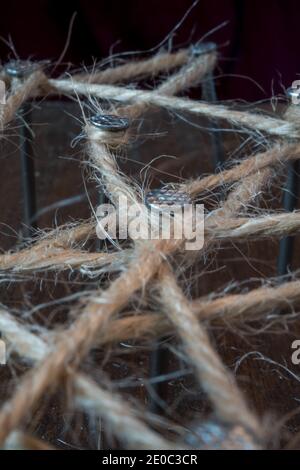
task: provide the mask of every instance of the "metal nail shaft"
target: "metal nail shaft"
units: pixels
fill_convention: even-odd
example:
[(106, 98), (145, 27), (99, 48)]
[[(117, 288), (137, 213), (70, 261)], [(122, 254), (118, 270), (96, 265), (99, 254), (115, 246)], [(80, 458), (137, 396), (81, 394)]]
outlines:
[(25, 238), (32, 236), (32, 229), (36, 229), (36, 222), (33, 221), (36, 210), (36, 196), (35, 173), (32, 143), (32, 136), (29, 129), (31, 109), (30, 110), (30, 105), (26, 104), (22, 109), (22, 113), (26, 118), (26, 123), (24, 123), (23, 119), (19, 117), (18, 120), (20, 124), (19, 134), (20, 148), (21, 183), (22, 185), (23, 211), (23, 220), (24, 226), (22, 231)]
[[(167, 369), (168, 353), (165, 347), (163, 349), (157, 341), (150, 356), (150, 379), (164, 374)], [(224, 160), (224, 156), (221, 138), (219, 131), (213, 131), (211, 134), (211, 140), (214, 170), (218, 170), (222, 167)], [(210, 72), (205, 78), (202, 84), (202, 99), (211, 102), (217, 102), (217, 95), (215, 85), (212, 74)], [(152, 393), (149, 394), (149, 409), (153, 412), (158, 412), (161, 410), (160, 399), (161, 397), (163, 401), (163, 395), (164, 391), (159, 383), (152, 384)], [(197, 45), (193, 48), (193, 53), (197, 56), (206, 53), (216, 51), (216, 45), (210, 42)]]
[[(36, 223), (33, 222), (36, 211), (36, 199), (35, 176), (32, 141), (32, 136), (29, 128), (31, 111), (31, 105), (26, 102), (20, 110), (17, 119), (19, 126), (19, 138), (20, 160), (22, 196), (23, 214), (23, 225), (22, 232), (24, 237), (27, 238), (32, 235), (32, 229), (36, 228)], [(15, 60), (6, 64), (5, 67), (6, 74), (11, 78), (12, 85), (12, 89), (16, 86), (20, 86), (20, 81), (35, 71), (39, 65), (28, 61), (15, 61)], [(22, 114), (23, 118), (19, 115)], [(26, 123), (24, 120), (26, 117)]]
[[(221, 137), (220, 136), (220, 132), (214, 129), (211, 133), (211, 140), (213, 160), (213, 164), (215, 169), (217, 170), (221, 168), (224, 162), (224, 155)], [(202, 87), (202, 99), (208, 102), (217, 102), (217, 96), (214, 79), (211, 72), (209, 72), (204, 81)]]
[[(287, 177), (286, 184), (283, 195), (283, 206), (285, 211), (292, 212), (297, 206), (298, 197), (299, 175), (299, 162), (295, 161), (288, 164)], [(289, 268), (292, 262), (294, 245), (294, 237), (289, 236), (284, 238), (280, 241), (278, 261), (278, 275), (282, 276), (288, 273)], [(290, 101), (290, 106), (299, 106), (299, 104), (293, 104), (293, 98), (295, 98), (295, 92), (292, 88), (287, 91), (287, 96)]]
[[(89, 118), (89, 123), (96, 128), (103, 131), (114, 133), (120, 132), (124, 132), (128, 129), (130, 125), (130, 121), (128, 118), (110, 114), (107, 115), (103, 114), (95, 114)], [(108, 200), (105, 193), (104, 188), (101, 188), (98, 194), (97, 203), (99, 205), (106, 204)], [(97, 250), (100, 251), (103, 249), (104, 244), (104, 240), (99, 239), (97, 242)]]
[[(288, 171), (287, 176), (286, 185), (283, 196), (283, 206), (285, 210), (291, 212), (296, 209), (298, 197), (299, 173), (299, 162), (288, 163)], [(281, 239), (279, 248), (278, 265), (278, 275), (281, 276), (286, 275), (288, 271), (292, 261), (294, 244), (294, 237), (289, 236)]]

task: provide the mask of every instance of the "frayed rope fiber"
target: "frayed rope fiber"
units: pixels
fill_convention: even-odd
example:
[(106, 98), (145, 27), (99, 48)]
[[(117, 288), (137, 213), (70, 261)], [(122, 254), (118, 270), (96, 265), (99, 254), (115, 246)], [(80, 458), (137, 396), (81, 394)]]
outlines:
[[(211, 411), (205, 420), (217, 423), (234, 440), (216, 436), (216, 442), (203, 444), (197, 441), (199, 448), (240, 448), (239, 436), (241, 432), (245, 448), (264, 448), (269, 438), (264, 425), (264, 418), (257, 415), (241, 391), (233, 375), (224, 364), (211, 339), (209, 329), (211, 325), (227, 326), (262, 319), (271, 312), (300, 306), (300, 283), (297, 279), (276, 286), (264, 285), (246, 293), (214, 295), (191, 299), (176, 272), (176, 261), (188, 258), (187, 265), (205, 258), (209, 251), (231, 241), (246, 243), (251, 239), (276, 238), (297, 234), (300, 230), (300, 214), (296, 211), (291, 213), (262, 211), (259, 207), (260, 195), (269, 190), (276, 175), (286, 163), (300, 159), (299, 111), (293, 107), (281, 118), (258, 112), (248, 112), (221, 105), (192, 100), (181, 96), (184, 92), (203, 83), (216, 66), (217, 56), (215, 50), (196, 55), (194, 47), (173, 52), (165, 52), (143, 60), (125, 63), (102, 70), (97, 68), (53, 79), (47, 75), (47, 70), (38, 64), (28, 76), (13, 79), (3, 72), (8, 88), (6, 103), (0, 110), (0, 126), (3, 133), (27, 101), (55, 94), (77, 99), (88, 96), (100, 115), (110, 114), (129, 118), (131, 124), (141, 119), (149, 107), (165, 108), (171, 112), (202, 116), (235, 128), (254, 141), (259, 136), (262, 142), (260, 150), (213, 174), (176, 184), (176, 188), (192, 198), (204, 200), (221, 187), (227, 197), (205, 215), (205, 244), (193, 261), (184, 252), (184, 240), (132, 240), (129, 246), (103, 245), (98, 251), (85, 247), (96, 238), (96, 218), (80, 221), (39, 234), (20, 248), (0, 255), (0, 274), (11, 283), (17, 280), (22, 283), (39, 272), (52, 271), (59, 277), (75, 270), (82, 276), (108, 276), (105, 284), (78, 293), (65, 325), (34, 326), (25, 306), (17, 312), (4, 305), (0, 309), (0, 330), (12, 353), (30, 365), (30, 370), (18, 378), (12, 394), (0, 408), (0, 442), (3, 448), (49, 449), (54, 446), (29, 433), (28, 418), (38, 412), (44, 395), (63, 390), (71, 396), (72, 412), (103, 419), (110, 433), (126, 448), (158, 449), (186, 449), (194, 446), (185, 438), (186, 426), (173, 423), (170, 417), (159, 417), (115, 391), (112, 380), (103, 372), (94, 379), (81, 367), (94, 349), (117, 349), (119, 342), (135, 339), (156, 339), (175, 334), (182, 345), (185, 357), (199, 385), (210, 401)], [(123, 197), (142, 208), (145, 230), (148, 225), (148, 211), (141, 186), (119, 170), (118, 156), (132, 144), (132, 126), (117, 134), (93, 126), (83, 113), (83, 130), (91, 173), (98, 186), (104, 189), (106, 197), (117, 207)], [(134, 81), (166, 75), (165, 79), (151, 91), (127, 85)], [(138, 295), (139, 307), (131, 307)]]

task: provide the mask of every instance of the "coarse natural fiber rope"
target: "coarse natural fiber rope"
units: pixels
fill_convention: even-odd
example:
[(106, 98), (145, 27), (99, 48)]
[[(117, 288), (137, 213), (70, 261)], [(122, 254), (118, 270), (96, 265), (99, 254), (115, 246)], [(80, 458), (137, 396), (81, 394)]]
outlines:
[[(74, 382), (76, 397), (76, 403), (79, 409), (84, 409), (86, 412), (91, 410), (94, 414), (98, 412), (101, 417), (105, 416), (117, 436), (131, 447), (154, 448), (152, 449), (165, 448), (176, 448), (149, 429), (137, 418), (137, 413), (130, 409), (128, 404), (122, 401), (122, 398), (110, 393), (104, 389), (95, 384), (89, 379), (82, 374), (78, 374)], [(50, 352), (50, 346), (42, 339), (28, 330), (18, 322), (7, 312), (2, 310), (1, 314), (0, 327), (10, 344), (12, 349), (22, 357), (34, 363), (43, 360)], [(129, 426), (131, 433), (126, 432)]]
[(52, 446), (46, 443), (39, 439), (35, 438), (30, 435), (20, 432), (15, 431), (11, 434), (5, 442), (3, 448), (9, 450), (55, 450)]
[[(192, 52), (190, 49), (181, 49), (176, 52), (161, 52), (147, 59), (130, 61), (115, 67), (111, 67), (98, 71), (95, 67), (91, 73), (82, 73), (72, 75), (72, 79), (77, 81), (101, 84), (102, 83), (110, 83), (111, 84), (129, 81), (136, 79), (140, 79), (144, 77), (153, 77), (158, 74), (170, 72), (173, 69), (180, 67), (186, 63), (190, 57)], [(216, 55), (210, 52), (209, 57)]]
[(243, 398), (232, 377), (228, 374), (216, 352), (215, 352), (205, 331), (200, 325), (195, 315), (177, 284), (173, 275), (165, 265), (164, 265), (160, 272), (160, 295), (163, 308), (166, 314), (174, 325), (185, 346), (187, 354), (194, 366), (200, 383), (204, 388), (213, 403), (215, 411), (220, 419), (231, 424), (238, 423), (252, 431), (254, 435), (258, 437), (260, 435), (259, 424), (253, 414), (248, 410)]
[(75, 93), (79, 95), (123, 102), (146, 103), (144, 104), (166, 108), (171, 110), (185, 112), (208, 117), (212, 119), (218, 119), (227, 121), (238, 128), (242, 128), (245, 131), (249, 129), (258, 133), (264, 132), (273, 136), (284, 138), (296, 138), (299, 134), (298, 126), (294, 123), (289, 123), (284, 120), (275, 118), (261, 114), (245, 112), (232, 109), (223, 105), (210, 104), (205, 102), (197, 102), (189, 99), (165, 96), (160, 93), (136, 89), (132, 89), (108, 85), (84, 84), (75, 82), (71, 80), (58, 79), (60, 80), (48, 80), (49, 87), (47, 91), (69, 96)]
[[(206, 77), (208, 73), (212, 71), (216, 62), (216, 53), (209, 53), (211, 54), (206, 54), (195, 57), (191, 55), (190, 59), (186, 65), (180, 68), (178, 72), (172, 75), (157, 87), (157, 93), (167, 96), (173, 96), (178, 94), (198, 85)], [(129, 115), (132, 119), (137, 117), (144, 112), (148, 105), (147, 101), (121, 107), (118, 112), (122, 115)]]
[[(0, 255), (0, 274), (9, 271), (13, 273), (18, 273), (43, 270), (57, 270), (74, 269), (85, 266), (95, 267), (114, 266), (118, 269), (132, 257), (132, 249), (126, 249), (119, 253), (103, 253), (83, 251), (79, 249), (57, 248), (53, 238), (53, 246), (51, 240), (48, 249), (44, 248), (44, 243), (40, 244), (38, 242), (30, 248), (11, 253)], [(220, 217), (222, 213), (218, 211), (213, 219), (207, 219), (204, 234), (214, 240), (226, 243), (232, 240), (242, 242), (246, 242), (250, 239), (257, 240), (270, 237), (279, 238), (287, 236), (299, 234), (300, 230), (300, 213), (297, 211), (290, 213), (275, 214), (249, 218), (245, 217), (224, 219)]]
[(38, 87), (44, 80), (44, 76), (41, 71), (37, 71), (31, 75), (22, 83), (18, 84), (7, 97), (5, 106), (0, 106), (0, 131), (2, 131), (7, 124), (14, 119), (16, 113), (23, 103), (28, 100)]
[[(162, 289), (160, 294), (168, 312), (178, 312), (174, 320), (183, 339), (187, 343), (188, 355), (194, 363), (197, 356), (198, 358), (197, 362), (200, 380), (213, 402), (220, 418), (233, 424), (237, 419), (237, 415), (243, 424), (247, 423), (250, 429), (257, 435), (259, 434), (259, 426), (254, 417), (250, 415), (238, 390), (234, 385), (223, 368), (218, 358), (210, 348), (208, 338), (198, 325), (196, 318), (189, 308), (186, 305), (186, 301), (179, 291), (175, 281), (164, 265), (159, 271), (165, 275), (161, 278)], [(128, 196), (128, 189), (120, 177), (118, 177), (114, 163), (107, 150), (102, 148), (103, 133), (99, 133), (98, 140), (99, 138), (98, 147), (96, 137), (97, 133), (96, 129), (92, 136), (93, 147), (90, 147), (91, 158), (93, 163), (97, 157), (99, 160), (97, 167), (102, 173), (105, 186), (109, 188), (116, 187), (116, 177), (119, 181), (115, 194), (121, 193)], [(207, 368), (207, 361), (206, 357), (210, 356), (210, 359), (214, 364), (212, 368)], [(219, 395), (221, 389), (222, 390), (222, 400)], [(131, 194), (131, 200), (134, 199), (134, 194)], [(198, 341), (192, 341), (198, 336)], [(231, 407), (228, 406), (228, 400), (231, 404)], [(184, 322), (179, 322), (181, 317)], [(190, 330), (189, 336), (186, 330)], [(203, 363), (199, 358), (203, 357)], [(193, 336), (190, 340), (190, 335), (195, 335)], [(200, 343), (202, 349), (199, 348)]]
[[(284, 309), (291, 311), (300, 305), (300, 281), (297, 280), (281, 284), (275, 287), (261, 287), (244, 294), (230, 294), (211, 300), (201, 298), (190, 301), (189, 306), (199, 320), (219, 323), (242, 322), (247, 319), (250, 321), (259, 319), (269, 313), (270, 315)], [(174, 330), (168, 319), (160, 314), (148, 313), (142, 313), (138, 316), (129, 313), (123, 318), (117, 319), (112, 322), (109, 329), (102, 331), (97, 340), (97, 346), (103, 346), (124, 341), (128, 339), (159, 337), (168, 333), (173, 334)], [(43, 358), (45, 347), (40, 338), (34, 335), (8, 312), (8, 311), (1, 309), (0, 328), (12, 347), (20, 356), (35, 361)]]
[[(290, 311), (300, 305), (299, 283), (298, 279), (273, 287), (261, 287), (242, 294), (234, 294), (187, 299), (173, 269), (173, 259), (184, 254), (184, 240), (132, 240), (129, 247), (96, 252), (86, 249), (86, 242), (96, 237), (96, 219), (60, 228), (38, 235), (26, 247), (0, 255), (0, 276), (13, 282), (15, 275), (53, 270), (58, 277), (61, 270), (75, 270), (83, 275), (93, 271), (114, 274), (104, 285), (81, 295), (76, 303), (72, 304), (73, 316), (69, 315), (67, 323), (59, 328), (42, 326), (34, 329), (26, 310), (20, 315), (4, 306), (0, 310), (0, 330), (8, 343), (10, 354), (15, 353), (33, 367), (18, 382), (13, 395), (0, 408), (0, 441), (4, 448), (24, 448), (45, 449), (51, 446), (22, 431), (28, 417), (37, 410), (43, 396), (66, 384), (71, 388), (73, 409), (103, 418), (114, 435), (128, 448), (183, 449), (190, 446), (181, 436), (166, 437), (151, 426), (154, 416), (145, 416), (116, 391), (105, 374), (97, 382), (80, 369), (92, 348), (114, 347), (120, 342), (130, 339), (146, 340), (176, 333), (183, 345), (186, 357), (201, 387), (209, 398), (218, 422), (226, 429), (240, 429), (249, 445), (258, 448), (264, 445), (266, 436), (260, 419), (249, 407), (236, 382), (212, 344), (207, 328), (211, 324), (226, 325), (258, 320), (269, 314), (275, 316), (281, 309)], [(205, 216), (205, 243), (198, 256), (198, 262), (215, 244), (291, 235), (300, 232), (300, 212), (286, 213), (264, 212), (253, 215), (247, 210), (254, 207), (262, 193), (270, 187), (277, 171), (287, 162), (300, 159), (298, 114), (293, 107), (280, 119), (261, 114), (239, 111), (223, 105), (209, 104), (175, 96), (202, 82), (215, 66), (216, 54), (212, 53), (196, 56), (193, 47), (173, 53), (161, 53), (154, 57), (86, 74), (78, 74), (68, 79), (50, 79), (40, 70), (12, 85), (0, 115), (1, 131), (10, 123), (26, 100), (53, 93), (71, 96), (83, 96), (116, 101), (119, 107), (112, 106), (110, 111), (134, 119), (142, 116), (148, 106), (164, 107), (171, 110), (198, 114), (214, 120), (219, 119), (235, 126), (238, 131), (269, 135), (267, 150), (260, 151), (219, 172), (174, 186), (196, 199), (203, 199), (214, 190), (222, 188), (224, 200)], [(117, 161), (118, 153), (130, 145), (131, 130), (115, 133), (96, 128), (85, 117), (84, 128), (90, 165), (95, 179), (116, 207), (120, 202), (120, 196), (126, 196), (130, 204), (138, 204), (143, 213), (142, 226), (148, 228), (148, 210), (143, 200), (143, 193), (138, 184), (119, 171)], [(112, 86), (136, 78), (152, 77), (172, 70), (176, 71), (152, 91)], [(141, 300), (139, 311), (132, 310), (132, 303), (138, 296)], [(153, 310), (147, 311), (149, 300)], [(105, 113), (97, 104), (98, 113)], [(222, 448), (228, 448), (224, 441)]]

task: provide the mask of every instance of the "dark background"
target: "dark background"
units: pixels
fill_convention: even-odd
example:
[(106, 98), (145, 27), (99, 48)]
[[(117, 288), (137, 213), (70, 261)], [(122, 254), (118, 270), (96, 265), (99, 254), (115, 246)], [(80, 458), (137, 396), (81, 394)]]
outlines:
[[(30, 1), (11, 0), (1, 3), (0, 16), (0, 34), (6, 41), (10, 35), (18, 55), (22, 58), (50, 59), (56, 61), (64, 48), (72, 14), (77, 11), (70, 44), (63, 61), (79, 65), (92, 63), (94, 58), (98, 59), (105, 58), (113, 48), (114, 53), (138, 50), (145, 51), (158, 45), (182, 18), (192, 4), (192, 0), (78, 0), (68, 2), (60, 0), (36, 0)], [(294, 0), (199, 0), (177, 31), (173, 38), (174, 46), (186, 45), (201, 38), (206, 33), (226, 22), (228, 23), (207, 37), (219, 45), (221, 57), (219, 72), (227, 75), (218, 86), (220, 99), (246, 99), (250, 101), (265, 99), (273, 94), (282, 92), (282, 83), (287, 88), (297, 77), (300, 70), (299, 38), (300, 1)], [(5, 42), (0, 42), (0, 56), (2, 63), (11, 52)], [(251, 81), (239, 76), (245, 76), (256, 81), (264, 91)], [(232, 73), (240, 77), (233, 78)]]

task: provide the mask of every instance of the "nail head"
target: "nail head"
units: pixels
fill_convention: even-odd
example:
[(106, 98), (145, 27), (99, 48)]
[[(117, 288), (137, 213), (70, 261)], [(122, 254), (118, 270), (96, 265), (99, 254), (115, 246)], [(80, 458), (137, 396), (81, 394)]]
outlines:
[(191, 204), (192, 201), (190, 195), (182, 190), (169, 188), (165, 187), (167, 188), (155, 189), (150, 191), (146, 194), (145, 199), (145, 204), (150, 208), (162, 211), (165, 209), (169, 209), (173, 206), (177, 206), (183, 207), (184, 205)]
[(110, 115), (96, 114), (89, 119), (89, 121), (93, 126), (106, 131), (114, 132), (118, 132), (127, 130), (129, 128), (130, 122), (128, 118), (114, 115)]
[(295, 87), (291, 87), (286, 90), (286, 96), (290, 101), (293, 104), (299, 105), (300, 103), (300, 89)]
[(14, 78), (23, 78), (31, 74), (40, 68), (40, 64), (29, 61), (13, 60), (4, 65), (4, 69), (7, 75)]
[(212, 42), (204, 42), (202, 43), (197, 43), (192, 46), (192, 53), (194, 56), (198, 56), (214, 52), (217, 50), (217, 46), (216, 43)]

